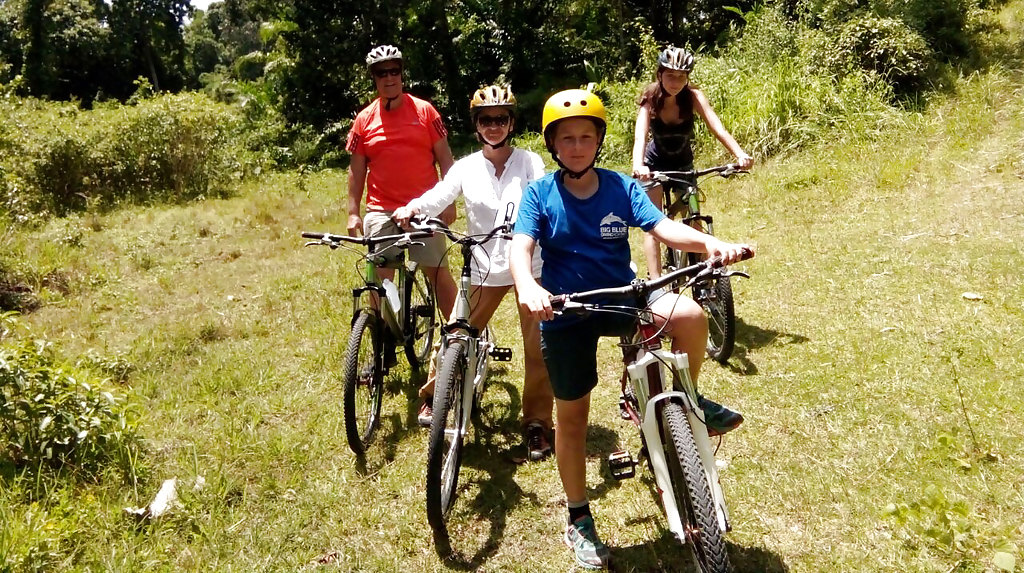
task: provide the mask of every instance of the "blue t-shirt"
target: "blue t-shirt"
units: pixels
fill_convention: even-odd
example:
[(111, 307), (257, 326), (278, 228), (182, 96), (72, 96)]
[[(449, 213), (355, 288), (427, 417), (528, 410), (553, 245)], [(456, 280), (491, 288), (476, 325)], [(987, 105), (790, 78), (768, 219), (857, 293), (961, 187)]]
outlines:
[[(560, 294), (627, 285), (635, 278), (630, 262), (629, 227), (638, 227), (648, 232), (666, 216), (649, 199), (646, 193), (635, 180), (613, 171), (596, 168), (599, 184), (597, 193), (581, 201), (563, 187), (560, 170), (532, 182), (524, 190), (515, 227), (515, 233), (528, 235), (538, 242), (544, 252), (541, 285), (553, 294)], [(544, 329), (557, 328), (577, 321), (576, 317), (561, 317), (541, 324)]]

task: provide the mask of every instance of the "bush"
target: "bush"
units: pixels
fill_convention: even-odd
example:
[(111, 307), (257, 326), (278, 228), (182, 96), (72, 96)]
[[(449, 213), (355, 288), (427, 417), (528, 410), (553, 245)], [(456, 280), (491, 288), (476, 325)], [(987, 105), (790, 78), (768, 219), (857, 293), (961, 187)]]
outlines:
[(916, 92), (925, 87), (930, 71), (934, 66), (934, 55), (924, 38), (901, 19), (862, 15), (851, 19), (840, 27), (837, 42), (838, 57), (842, 60), (853, 61), (863, 69), (876, 72), (889, 83), (897, 94), (906, 95)]
[(123, 398), (106, 389), (104, 382), (89, 376), (87, 371), (78, 372), (57, 364), (47, 343), (9, 343), (0, 349), (0, 460), (31, 473), (41, 470), (70, 470), (80, 478), (93, 479), (109, 467), (118, 470), (125, 476), (133, 475), (140, 443), (135, 430), (135, 422)]
[(75, 104), (42, 102), (34, 100), (4, 100), (0, 106), (0, 172), (3, 176), (6, 207), (9, 213), (20, 219), (42, 218), (90, 208), (114, 206), (125, 202), (182, 201), (222, 191), (229, 178), (241, 169), (232, 150), (241, 126), (236, 110), (228, 106), (216, 103), (201, 94), (179, 94), (143, 99), (133, 106), (100, 107), (91, 111), (80, 110)]

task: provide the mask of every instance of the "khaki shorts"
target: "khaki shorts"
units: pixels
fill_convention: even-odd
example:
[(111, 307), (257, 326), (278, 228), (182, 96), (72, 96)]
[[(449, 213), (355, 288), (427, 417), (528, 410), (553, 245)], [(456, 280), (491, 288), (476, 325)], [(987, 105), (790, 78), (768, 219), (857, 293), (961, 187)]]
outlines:
[[(446, 236), (436, 233), (435, 236), (418, 239), (424, 245), (417, 245), (408, 249), (408, 258), (416, 262), (422, 267), (447, 267), (447, 245)], [(363, 232), (365, 236), (376, 236), (400, 234), (404, 232), (391, 218), (392, 212), (388, 211), (368, 211), (363, 218)], [(386, 257), (390, 262), (395, 259), (399, 250), (391, 248), (385, 252)], [(387, 247), (383, 244), (376, 247), (378, 252)]]

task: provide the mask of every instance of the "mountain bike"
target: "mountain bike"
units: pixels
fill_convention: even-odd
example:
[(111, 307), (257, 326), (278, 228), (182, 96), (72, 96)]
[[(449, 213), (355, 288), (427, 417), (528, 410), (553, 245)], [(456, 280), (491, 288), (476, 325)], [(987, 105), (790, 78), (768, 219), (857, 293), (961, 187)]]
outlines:
[[(664, 193), (663, 209), (668, 217), (676, 219), (700, 231), (713, 235), (713, 217), (700, 213), (703, 194), (696, 182), (699, 178), (712, 174), (727, 178), (735, 174), (748, 172), (733, 164), (729, 164), (700, 170), (682, 171), (655, 171), (651, 173), (651, 180), (643, 185), (646, 189), (660, 184)], [(710, 358), (722, 364), (726, 364), (734, 349), (736, 329), (736, 321), (731, 283), (728, 277), (721, 277), (715, 280), (694, 285), (692, 295), (695, 301), (702, 306), (709, 321), (709, 336), (707, 351)], [(695, 253), (684, 253), (666, 245), (663, 257), (663, 267), (666, 272), (697, 263), (702, 256)]]
[[(741, 272), (723, 270), (721, 258), (715, 257), (690, 266), (673, 270), (659, 278), (646, 281), (635, 280), (631, 285), (556, 296), (552, 297), (552, 307), (559, 313), (609, 312), (635, 316), (638, 324), (635, 334), (621, 340), (625, 370), (621, 380), (622, 397), (620, 403), (622, 414), (638, 427), (643, 447), (642, 452), (654, 474), (656, 485), (670, 530), (679, 541), (690, 546), (701, 573), (729, 573), (733, 570), (729, 561), (723, 535), (731, 529), (728, 512), (714, 457), (715, 453), (698, 399), (697, 388), (690, 377), (687, 354), (662, 350), (661, 336), (647, 302), (649, 294), (656, 289), (684, 281), (682, 288), (690, 288), (734, 275), (749, 276)], [(636, 464), (629, 451), (616, 451), (609, 456), (609, 467), (613, 476), (619, 480), (634, 477)], [(748, 250), (743, 258), (750, 258), (754, 254)], [(625, 305), (607, 301), (623, 301)]]
[[(356, 251), (364, 262), (364, 284), (352, 289), (353, 305), (350, 334), (344, 357), (344, 390), (343, 411), (347, 440), (351, 450), (358, 455), (364, 454), (379, 425), (383, 394), (383, 380), (389, 369), (397, 364), (396, 346), (403, 346), (410, 366), (415, 369), (426, 363), (432, 348), (436, 320), (434, 294), (416, 262), (406, 260), (406, 250), (421, 243), (416, 240), (432, 236), (432, 231), (418, 230), (401, 234), (372, 237), (355, 237), (325, 233), (303, 232), (302, 237), (312, 240), (305, 246), (322, 245), (335, 249), (348, 243), (364, 246), (368, 252)], [(396, 268), (396, 280), (380, 279), (375, 271), (379, 268)]]
[(456, 300), (450, 321), (442, 327), (440, 359), (433, 398), (433, 411), (428, 448), (426, 482), (426, 502), (428, 521), (434, 533), (435, 546), (442, 555), (450, 553), (451, 549), (446, 520), (455, 499), (461, 465), (462, 448), (471, 418), (481, 403), (487, 377), (489, 360), (511, 361), (512, 349), (495, 346), (486, 328), (482, 330), (470, 325), (471, 264), (473, 248), (497, 238), (510, 239), (512, 208), (510, 204), (503, 224), (482, 235), (462, 235), (449, 229), (438, 219), (429, 219), (420, 224), (413, 223), (417, 228), (430, 227), (448, 236), (452, 243), (459, 245), (463, 261)]

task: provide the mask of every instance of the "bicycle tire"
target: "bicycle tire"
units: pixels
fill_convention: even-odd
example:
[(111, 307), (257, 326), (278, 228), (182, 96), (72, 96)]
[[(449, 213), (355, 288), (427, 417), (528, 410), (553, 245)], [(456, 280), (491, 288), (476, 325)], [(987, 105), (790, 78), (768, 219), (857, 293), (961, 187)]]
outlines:
[(453, 340), (443, 353), (435, 385), (432, 420), (428, 448), (426, 483), (426, 493), (428, 521), (434, 533), (435, 545), (446, 552), (450, 550), (449, 537), (446, 524), (446, 518), (454, 502), (460, 468), (464, 436), (462, 391), (468, 366), (467, 349), (463, 340)]
[(720, 527), (710, 486), (685, 413), (680, 403), (665, 403), (662, 410), (663, 432), (663, 441), (672, 484), (671, 488), (684, 525), (686, 539), (701, 573), (732, 573), (733, 569), (729, 560), (723, 535)]
[[(707, 353), (710, 358), (722, 364), (726, 364), (734, 351), (736, 331), (736, 321), (733, 294), (729, 277), (721, 277), (693, 286), (692, 295), (694, 299), (703, 309), (708, 320), (709, 333), (706, 348)], [(691, 254), (691, 265), (700, 262), (699, 258)]]
[(408, 273), (405, 285), (405, 327), (406, 331), (405, 350), (406, 357), (413, 368), (417, 368), (426, 363), (431, 353), (435, 333), (436, 313), (436, 303), (433, 292), (423, 272), (416, 268)]
[(369, 311), (361, 310), (354, 321), (344, 358), (344, 382), (343, 413), (347, 439), (350, 447), (355, 454), (362, 455), (370, 443), (379, 424), (383, 392), (383, 355), (380, 334), (380, 323), (377, 316)]

